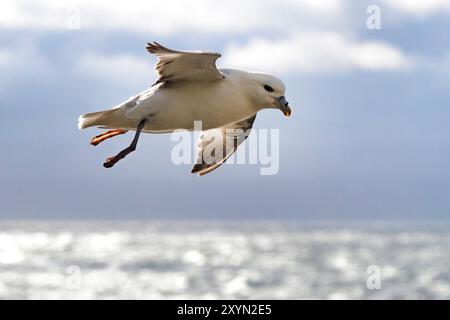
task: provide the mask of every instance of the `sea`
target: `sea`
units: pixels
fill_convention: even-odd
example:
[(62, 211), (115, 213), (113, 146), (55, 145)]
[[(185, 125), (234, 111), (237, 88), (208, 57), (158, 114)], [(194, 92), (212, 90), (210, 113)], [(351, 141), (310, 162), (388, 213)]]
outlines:
[(450, 225), (445, 223), (375, 222), (328, 222), (276, 221), (62, 221), (0, 221), (0, 299), (450, 299)]

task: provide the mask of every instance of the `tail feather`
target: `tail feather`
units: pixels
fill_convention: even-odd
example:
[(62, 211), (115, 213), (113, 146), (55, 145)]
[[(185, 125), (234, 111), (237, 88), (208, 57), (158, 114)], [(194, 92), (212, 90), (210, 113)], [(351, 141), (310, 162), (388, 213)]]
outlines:
[(89, 127), (98, 126), (107, 126), (114, 120), (115, 114), (117, 110), (115, 109), (111, 109), (113, 110), (109, 110), (91, 113), (85, 114), (80, 116), (78, 120), (78, 128), (81, 130)]

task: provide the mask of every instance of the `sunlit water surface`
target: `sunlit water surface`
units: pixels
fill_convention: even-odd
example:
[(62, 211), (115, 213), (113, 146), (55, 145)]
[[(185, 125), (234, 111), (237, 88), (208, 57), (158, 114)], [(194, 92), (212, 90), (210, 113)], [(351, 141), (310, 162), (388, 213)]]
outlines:
[(0, 225), (0, 298), (7, 299), (176, 299), (236, 299), (393, 299), (450, 299), (450, 229), (448, 225), (363, 224), (349, 224), (285, 222), (123, 222), (24, 222), (2, 221)]

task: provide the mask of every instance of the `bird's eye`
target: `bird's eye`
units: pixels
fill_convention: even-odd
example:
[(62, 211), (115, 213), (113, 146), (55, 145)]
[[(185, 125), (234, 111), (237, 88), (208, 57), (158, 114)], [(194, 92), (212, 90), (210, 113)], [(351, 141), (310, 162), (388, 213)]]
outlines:
[(271, 86), (267, 85), (264, 85), (264, 89), (269, 92), (273, 92), (274, 90)]

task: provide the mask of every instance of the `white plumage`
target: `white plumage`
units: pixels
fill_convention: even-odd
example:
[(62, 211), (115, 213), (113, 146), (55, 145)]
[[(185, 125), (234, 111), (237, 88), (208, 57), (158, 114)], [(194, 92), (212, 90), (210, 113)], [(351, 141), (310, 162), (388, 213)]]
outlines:
[[(267, 74), (228, 69), (216, 69), (215, 62), (221, 55), (217, 53), (195, 51), (185, 52), (172, 50), (155, 43), (148, 43), (147, 50), (158, 57), (156, 68), (159, 78), (152, 87), (109, 110), (91, 113), (80, 116), (78, 124), (79, 129), (94, 127), (113, 129), (93, 139), (92, 144), (96, 145), (103, 140), (130, 130), (137, 131), (135, 144), (128, 151), (111, 158), (105, 163), (105, 167), (110, 167), (135, 149), (140, 131), (151, 133), (166, 133), (179, 129), (194, 130), (194, 121), (202, 121), (202, 130), (219, 129), (214, 132), (224, 132), (219, 136), (223, 145), (235, 145), (236, 147), (227, 149), (221, 158), (208, 163), (199, 148), (199, 160), (192, 171), (202, 174), (212, 171), (225, 161), (244, 139), (234, 138), (232, 142), (226, 141), (225, 129), (241, 128), (247, 130), (251, 128), (257, 112), (265, 108), (280, 108), (287, 117), (291, 112), (284, 97), (285, 87), (280, 79)], [(204, 133), (201, 138), (209, 135)]]

